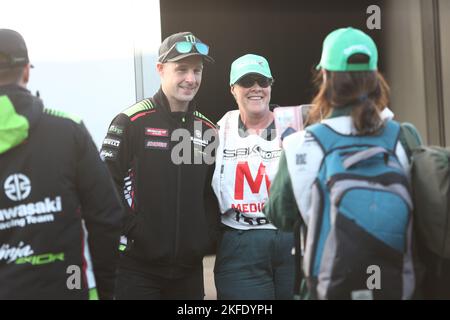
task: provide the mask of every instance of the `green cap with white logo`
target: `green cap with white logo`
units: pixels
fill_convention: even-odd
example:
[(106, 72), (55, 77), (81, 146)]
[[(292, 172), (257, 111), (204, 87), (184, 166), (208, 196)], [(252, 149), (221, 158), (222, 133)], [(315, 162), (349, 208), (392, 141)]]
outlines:
[[(359, 29), (349, 28), (340, 28), (330, 33), (324, 40), (321, 60), (316, 69), (322, 68), (331, 71), (373, 71), (377, 70), (378, 55), (377, 48), (372, 38)], [(362, 54), (368, 56), (368, 62), (364, 63), (349, 63), (347, 59), (356, 54)]]
[(264, 57), (257, 55), (251, 54), (247, 54), (240, 57), (233, 62), (231, 66), (230, 77), (230, 86), (233, 85), (240, 79), (244, 76), (251, 73), (258, 74), (268, 78), (273, 79), (268, 62)]

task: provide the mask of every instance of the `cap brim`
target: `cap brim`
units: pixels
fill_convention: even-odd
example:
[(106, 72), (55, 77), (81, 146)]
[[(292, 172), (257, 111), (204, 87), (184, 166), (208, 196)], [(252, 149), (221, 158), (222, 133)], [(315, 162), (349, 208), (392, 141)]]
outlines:
[(248, 72), (239, 77), (234, 83), (234, 84), (238, 82), (240, 80), (246, 76), (251, 75), (256, 75), (264, 77), (269, 79), (273, 79), (273, 77), (269, 77), (266, 75), (260, 72), (254, 71), (250, 72)]
[(199, 56), (203, 57), (205, 61), (212, 63), (216, 62), (214, 60), (214, 59), (207, 55), (200, 54), (200, 53), (193, 52), (191, 53), (181, 54), (173, 58), (166, 60), (166, 62), (175, 62), (191, 56)]
[(22, 64), (16, 64), (12, 65), (9, 63), (2, 63), (4, 64), (0, 64), (0, 69), (9, 69), (21, 67), (24, 67), (29, 64), (30, 66), (30, 68), (34, 68), (34, 65), (29, 63), (24, 63), (26, 64), (20, 63)]
[(232, 82), (230, 82), (230, 86), (234, 85), (235, 84), (244, 77), (253, 74), (258, 75), (269, 79), (273, 79), (273, 76), (269, 77), (265, 74), (259, 71), (255, 70), (251, 70), (247, 72), (246, 72), (238, 77), (237, 79)]

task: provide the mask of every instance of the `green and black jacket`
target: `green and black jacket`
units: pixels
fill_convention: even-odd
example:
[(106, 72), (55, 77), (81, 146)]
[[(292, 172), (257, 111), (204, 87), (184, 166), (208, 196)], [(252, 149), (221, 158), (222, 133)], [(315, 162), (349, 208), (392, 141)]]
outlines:
[[(194, 102), (190, 103), (187, 113), (171, 112), (167, 99), (161, 89), (152, 98), (144, 99), (116, 116), (109, 127), (107, 135), (103, 143), (101, 154), (108, 166), (119, 191), (123, 196), (124, 203), (128, 208), (128, 213), (124, 221), (123, 233), (127, 238), (126, 250), (122, 245), (123, 255), (121, 262), (121, 267), (164, 277), (179, 277), (193, 269), (201, 266), (203, 256), (213, 250), (220, 216), (218, 207), (212, 192), (211, 179), (214, 165), (201, 160), (201, 156), (210, 156), (210, 151), (217, 140), (217, 131), (215, 125), (196, 110)], [(182, 136), (173, 133), (178, 129), (185, 129), (177, 132), (187, 134)], [(177, 163), (181, 154), (185, 160)], [(195, 163), (195, 156), (200, 162)]]
[(26, 89), (13, 85), (0, 87), (0, 299), (87, 299), (96, 293), (92, 283), (89, 279), (89, 266), (93, 266), (99, 298), (113, 298), (116, 261), (116, 249), (119, 241), (120, 221), (123, 213), (121, 204), (107, 169), (99, 157), (98, 152), (87, 130), (79, 120), (60, 112), (44, 109), (41, 100), (31, 95)]

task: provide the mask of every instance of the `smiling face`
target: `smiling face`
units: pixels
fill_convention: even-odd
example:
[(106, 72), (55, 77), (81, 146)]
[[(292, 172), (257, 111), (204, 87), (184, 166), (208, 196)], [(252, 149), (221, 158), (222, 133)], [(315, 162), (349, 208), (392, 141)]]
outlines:
[(159, 63), (156, 65), (161, 78), (161, 83), (162, 89), (168, 100), (172, 111), (186, 111), (189, 103), (195, 96), (200, 86), (202, 77), (203, 65), (203, 59), (199, 56), (191, 56), (175, 62)]
[[(248, 80), (247, 76), (245, 76), (247, 79), (243, 79), (239, 81), (235, 84), (231, 86), (231, 92), (235, 98), (239, 108), (240, 112), (244, 114), (247, 117), (260, 117), (269, 112), (269, 106), (271, 95), (271, 84), (264, 88), (259, 84), (266, 82), (267, 78), (260, 76), (260, 81), (253, 81), (253, 84), (248, 88), (241, 85), (240, 86), (240, 82), (245, 83), (247, 87), (252, 82)], [(256, 78), (253, 76), (254, 80)]]

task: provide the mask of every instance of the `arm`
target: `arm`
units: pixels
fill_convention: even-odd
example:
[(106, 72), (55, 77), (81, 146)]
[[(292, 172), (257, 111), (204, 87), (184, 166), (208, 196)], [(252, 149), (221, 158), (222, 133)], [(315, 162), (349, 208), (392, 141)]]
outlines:
[(129, 175), (129, 170), (132, 166), (133, 157), (132, 146), (133, 137), (129, 118), (124, 114), (120, 114), (111, 122), (106, 136), (102, 144), (101, 155), (107, 165), (108, 168), (114, 182), (115, 186), (126, 212), (123, 216), (122, 227), (122, 234), (128, 236), (135, 225), (135, 221), (136, 215), (133, 209), (133, 204), (131, 208), (124, 196), (124, 178)]
[(273, 223), (276, 227), (286, 231), (292, 231), (295, 223), (301, 217), (295, 200), (290, 176), (289, 175), (285, 153), (283, 151), (280, 161), (278, 171), (271, 185), (269, 198), (264, 207), (263, 212), (272, 224)]
[(97, 149), (83, 124), (77, 131), (76, 137), (77, 151), (77, 167), (76, 180), (77, 192), (80, 200), (82, 216), (88, 232), (88, 242), (92, 260), (97, 288), (100, 299), (113, 299), (116, 266), (117, 262), (117, 248), (119, 241), (120, 229), (120, 225), (122, 214), (122, 206), (110, 176), (106, 167), (99, 157)]
[(220, 232), (220, 210), (218, 202), (212, 186), (212, 181), (215, 169), (215, 162), (217, 149), (219, 141), (218, 135), (218, 131), (216, 130), (213, 131), (209, 130), (208, 133), (213, 133), (213, 136), (209, 146), (214, 147), (211, 149), (211, 161), (208, 161), (208, 169), (205, 181), (204, 192), (204, 204), (206, 212), (205, 212), (208, 224), (209, 230), (209, 236), (211, 244), (209, 248), (208, 254), (214, 254), (216, 250), (216, 246), (217, 242)]
[(211, 243), (208, 254), (214, 254), (216, 249), (216, 245), (220, 231), (220, 211), (217, 200), (215, 195), (211, 184), (212, 178), (214, 171), (214, 165), (209, 165), (207, 177), (205, 183), (205, 193), (204, 197), (205, 205), (205, 213), (207, 218), (209, 230), (209, 236)]

